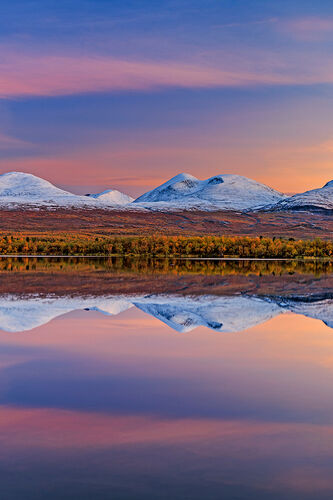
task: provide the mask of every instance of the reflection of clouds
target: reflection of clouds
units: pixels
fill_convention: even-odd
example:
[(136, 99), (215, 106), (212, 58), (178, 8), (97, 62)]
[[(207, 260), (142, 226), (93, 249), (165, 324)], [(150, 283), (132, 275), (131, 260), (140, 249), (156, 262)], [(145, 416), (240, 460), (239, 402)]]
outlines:
[[(28, 334), (1, 334), (1, 359), (11, 351), (18, 363), (2, 368), (0, 380), (2, 388), (0, 403), (11, 406), (66, 409), (70, 411), (91, 411), (102, 414), (129, 414), (162, 416), (167, 419), (239, 419), (281, 422), (300, 422), (332, 424), (332, 399), (327, 397), (332, 385), (332, 366), (322, 365), (332, 353), (330, 331), (323, 325), (299, 316), (286, 314), (258, 328), (253, 328), (248, 335), (233, 335), (210, 334), (202, 328), (189, 335), (175, 334), (155, 320), (148, 327), (145, 314), (132, 307), (119, 321), (95, 312), (90, 315), (85, 313), (70, 315)], [(308, 390), (304, 398), (304, 386)]]
[(0, 432), (2, 441), (9, 441), (12, 446), (24, 446), (56, 448), (95, 446), (109, 446), (130, 443), (139, 443), (156, 442), (160, 443), (212, 439), (218, 435), (226, 439), (232, 439), (237, 436), (243, 439), (247, 437), (270, 434), (274, 432), (283, 430), (283, 424), (228, 421), (209, 419), (170, 419), (138, 415), (102, 415), (104, 414), (54, 409), (26, 408), (20, 409), (8, 406), (0, 408)]
[[(321, 433), (333, 434), (333, 426), (318, 426), (306, 423), (274, 422), (247, 420), (230, 420), (203, 418), (169, 418), (146, 415), (128, 415), (106, 414), (45, 408), (20, 408), (8, 406), (0, 407), (0, 432), (2, 443), (8, 442), (13, 446), (25, 446), (53, 448), (82, 447), (94, 445), (100, 447), (131, 443), (157, 442), (162, 443), (171, 442), (218, 439), (230, 444), (237, 440), (245, 443), (249, 440), (253, 445), (256, 441), (258, 454), (267, 453), (266, 446), (275, 452), (278, 451), (280, 441), (281, 452), (290, 445), (290, 440), (301, 443), (302, 452), (310, 453), (313, 444), (321, 450), (329, 451), (326, 444), (318, 440), (312, 441), (311, 436), (319, 437)], [(256, 440), (260, 437), (264, 438), (259, 445)], [(303, 433), (307, 434), (307, 439), (303, 440)]]
[[(325, 484), (330, 488), (331, 472), (326, 465), (333, 455), (332, 401), (329, 396), (332, 384), (332, 371), (317, 365), (331, 350), (330, 332), (325, 327), (295, 315), (281, 315), (264, 328), (253, 329), (250, 335), (209, 335), (201, 329), (191, 335), (171, 335), (168, 329), (151, 320), (154, 328), (146, 329), (146, 316), (134, 307), (114, 321), (98, 312), (71, 315), (26, 335), (1, 335), (1, 360), (11, 352), (17, 364), (5, 365), (1, 369), (0, 444), (0, 469), (11, 468), (11, 473), (3, 475), (2, 489), (8, 484), (13, 489), (13, 479), (24, 471), (35, 491), (40, 491), (42, 481), (63, 486), (69, 477), (72, 485), (106, 484), (107, 496), (118, 498), (118, 485), (126, 491), (122, 497), (138, 498), (126, 490), (133, 482), (150, 491), (151, 483), (171, 484), (170, 498), (180, 498), (176, 493), (190, 486), (191, 498), (206, 498), (211, 491), (214, 499), (236, 497), (240, 482), (245, 492), (240, 498), (266, 499), (273, 492), (276, 498), (294, 497), (307, 491), (319, 498)], [(146, 297), (155, 303), (164, 302), (162, 297)], [(75, 348), (75, 354), (66, 344), (66, 338)], [(108, 323), (110, 327), (107, 333), (100, 328)], [(118, 322), (127, 326), (118, 332)], [(95, 489), (90, 498), (99, 497)], [(110, 307), (109, 313), (120, 309)]]
[[(310, 463), (303, 466), (296, 466), (292, 467), (278, 478), (278, 485), (292, 490), (306, 492), (316, 493), (329, 491), (333, 489), (333, 479), (330, 473), (330, 467), (328, 466), (324, 467), (319, 464), (316, 466)], [(328, 432), (331, 434), (332, 430)]]
[[(221, 488), (226, 481), (230, 486), (239, 484), (240, 477), (245, 488), (258, 488), (262, 491), (322, 492), (333, 488), (330, 468), (322, 460), (330, 460), (333, 454), (332, 426), (319, 426), (310, 424), (261, 422), (251, 420), (183, 419), (169, 419), (137, 415), (109, 415), (53, 409), (2, 407), (0, 411), (0, 436), (2, 447), (1, 461), (19, 453), (22, 463), (29, 467), (30, 457), (40, 452), (42, 456), (57, 457), (48, 473), (53, 476), (55, 467), (61, 469), (60, 462), (69, 454), (83, 453), (82, 457), (95, 456), (95, 460), (89, 461), (89, 474), (96, 474), (95, 468), (102, 467), (103, 474), (107, 471), (112, 484), (113, 474), (123, 479), (129, 475), (127, 468), (120, 465), (108, 470), (107, 464), (123, 450), (129, 453), (131, 467), (139, 472), (143, 453), (154, 453), (158, 450), (158, 462), (150, 469), (149, 478), (162, 473), (167, 477), (173, 468), (182, 462), (181, 473), (188, 472), (194, 482), (193, 469), (207, 472), (199, 479), (209, 486), (211, 480)], [(98, 460), (96, 453), (109, 453)], [(82, 467), (78, 459), (76, 467)]]

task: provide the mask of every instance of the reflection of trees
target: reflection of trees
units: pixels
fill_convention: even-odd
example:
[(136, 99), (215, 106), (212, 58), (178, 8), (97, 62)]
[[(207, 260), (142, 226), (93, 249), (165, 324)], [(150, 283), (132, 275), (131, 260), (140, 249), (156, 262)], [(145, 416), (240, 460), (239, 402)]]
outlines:
[(268, 275), (277, 276), (296, 273), (303, 274), (311, 274), (317, 276), (333, 273), (333, 262), (326, 260), (289, 260), (285, 261), (273, 260), (200, 260), (172, 258), (132, 257), (127, 256), (125, 257), (98, 257), (94, 258), (74, 257), (63, 258), (59, 257), (47, 258), (23, 257), (9, 257), (0, 259), (0, 271), (13, 272), (64, 272), (79, 271), (83, 272), (96, 271), (105, 271), (110, 273), (151, 274), (175, 274), (179, 275), (194, 274), (227, 276), (228, 275), (255, 275), (260, 276)]

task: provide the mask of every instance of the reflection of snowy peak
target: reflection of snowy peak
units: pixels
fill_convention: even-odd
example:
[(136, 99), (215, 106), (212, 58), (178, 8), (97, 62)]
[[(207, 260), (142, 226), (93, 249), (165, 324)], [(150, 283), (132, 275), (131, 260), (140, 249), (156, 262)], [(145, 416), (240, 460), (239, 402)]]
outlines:
[(113, 298), (107, 298), (104, 300), (98, 300), (98, 305), (94, 306), (87, 307), (84, 309), (98, 311), (105, 315), (110, 316), (117, 315), (127, 310), (134, 306), (131, 302), (125, 298), (124, 299), (117, 297)]
[(280, 201), (277, 205), (272, 208), (275, 210), (309, 210), (313, 209), (322, 210), (333, 210), (333, 179), (321, 188), (315, 189), (301, 193)]
[[(117, 205), (117, 204), (124, 205), (126, 196), (117, 191), (115, 193), (111, 190), (112, 195), (107, 192), (102, 193), (93, 197), (76, 195), (58, 188), (49, 182), (33, 175), (21, 172), (10, 172), (0, 176), (0, 205), (21, 205), (44, 206), (86, 207), (94, 208)], [(133, 200), (128, 196), (129, 199), (126, 203)]]
[(302, 299), (274, 298), (263, 298), (248, 296), (208, 296), (190, 297), (159, 295), (153, 296), (134, 296), (80, 297), (76, 298), (66, 297), (38, 298), (39, 297), (20, 298), (9, 296), (0, 297), (0, 329), (10, 332), (20, 332), (40, 326), (63, 314), (76, 310), (91, 310), (100, 312), (107, 315), (116, 315), (134, 306), (168, 325), (175, 330), (181, 332), (188, 332), (201, 325), (219, 332), (239, 332), (253, 327), (269, 320), (282, 313), (290, 312), (321, 320), (328, 326), (333, 328), (333, 299), (310, 301), (306, 298)]
[(220, 332), (238, 332), (252, 327), (268, 320), (279, 314), (280, 308), (275, 304), (251, 297), (218, 297), (204, 296), (197, 298), (162, 297), (156, 296), (137, 302), (133, 302), (136, 307), (162, 321), (175, 330), (182, 332), (188, 332), (199, 326), (204, 326)]
[(229, 174), (223, 175), (218, 175), (203, 181), (199, 180), (192, 175), (183, 173), (174, 177), (160, 186), (146, 193), (135, 200), (135, 203), (152, 208), (170, 208), (174, 209), (191, 208), (195, 208), (207, 210), (215, 209), (236, 210), (245, 210), (257, 208), (276, 203), (286, 196), (265, 185), (242, 176)]
[(129, 308), (133, 305), (120, 297), (111, 297), (106, 300), (102, 298), (70, 298), (72, 297), (42, 298), (35, 297), (29, 298), (17, 298), (13, 296), (0, 297), (0, 329), (10, 332), (18, 332), (32, 329), (47, 323), (57, 317), (75, 310), (90, 309), (99, 311), (109, 315), (115, 315)]
[(291, 312), (315, 319), (318, 319), (322, 321), (331, 328), (333, 328), (333, 299), (328, 299), (312, 301), (305, 301), (289, 299), (281, 299), (280, 305), (287, 308)]

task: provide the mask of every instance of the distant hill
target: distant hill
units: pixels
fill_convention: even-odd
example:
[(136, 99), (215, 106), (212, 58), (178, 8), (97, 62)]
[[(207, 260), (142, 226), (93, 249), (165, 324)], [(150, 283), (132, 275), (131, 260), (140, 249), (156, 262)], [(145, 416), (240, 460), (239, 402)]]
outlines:
[(134, 199), (134, 198), (117, 190), (113, 189), (109, 189), (97, 194), (89, 194), (85, 196), (87, 196), (109, 205), (127, 205), (135, 200)]
[(299, 210), (326, 210), (333, 211), (333, 180), (326, 184), (321, 188), (310, 190), (300, 194), (296, 194), (277, 203), (275, 206), (271, 207), (273, 211), (286, 210), (292, 211)]

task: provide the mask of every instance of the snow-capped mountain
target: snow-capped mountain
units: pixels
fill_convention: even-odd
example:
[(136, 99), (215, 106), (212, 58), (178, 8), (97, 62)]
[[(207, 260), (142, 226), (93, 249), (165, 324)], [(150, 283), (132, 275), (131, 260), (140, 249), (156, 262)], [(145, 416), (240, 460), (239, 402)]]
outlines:
[(0, 329), (9, 332), (21, 332), (32, 329), (47, 323), (57, 317), (75, 310), (80, 310), (96, 311), (109, 316), (113, 316), (125, 311), (134, 306), (161, 321), (178, 332), (189, 332), (201, 325), (217, 332), (240, 332), (246, 330), (287, 312), (291, 312), (322, 321), (329, 327), (333, 329), (333, 300), (329, 298), (311, 301), (308, 297), (296, 299), (277, 297), (235, 296), (210, 296), (188, 297), (168, 295), (130, 296), (76, 297), (21, 297), (11, 295), (0, 297)]
[(163, 184), (144, 194), (135, 200), (129, 196), (114, 189), (109, 189), (97, 194), (77, 195), (61, 189), (47, 181), (32, 174), (20, 172), (11, 172), (0, 175), (0, 207), (17, 208), (21, 206), (42, 207), (93, 208), (132, 210), (159, 210), (163, 211), (192, 210), (212, 211), (217, 210), (245, 211), (258, 210), (278, 211), (289, 210), (322, 210), (333, 211), (333, 180), (329, 182), (323, 187), (289, 197), (265, 185), (242, 176), (228, 174), (215, 176), (205, 180), (200, 180), (189, 174), (179, 174)]
[(11, 206), (27, 205), (36, 207), (43, 206), (85, 207), (97, 208), (106, 206), (109, 207), (123, 205), (126, 196), (119, 192), (110, 196), (105, 192), (98, 195), (94, 195), (93, 197), (76, 195), (58, 188), (49, 182), (32, 174), (20, 172), (10, 172), (0, 175), (0, 205)]
[(183, 173), (174, 177), (160, 186), (146, 193), (138, 198), (133, 202), (148, 208), (167, 209), (193, 209), (214, 210), (219, 209), (240, 211), (254, 209), (274, 204), (285, 198), (285, 195), (265, 185), (242, 176), (229, 174), (223, 175), (218, 175), (202, 181), (189, 174)]
[(114, 189), (110, 189), (96, 194), (88, 194), (87, 196), (97, 200), (108, 205), (127, 205), (135, 200), (133, 198), (126, 194)]
[(271, 207), (274, 210), (333, 210), (333, 179), (321, 188), (310, 190), (303, 193), (297, 194), (280, 201), (275, 206)]
[(56, 187), (49, 182), (34, 175), (20, 172), (10, 172), (0, 176), (0, 203), (5, 204), (10, 203), (39, 205), (56, 204), (68, 206), (82, 202), (84, 204), (90, 201), (84, 197), (80, 197)]

